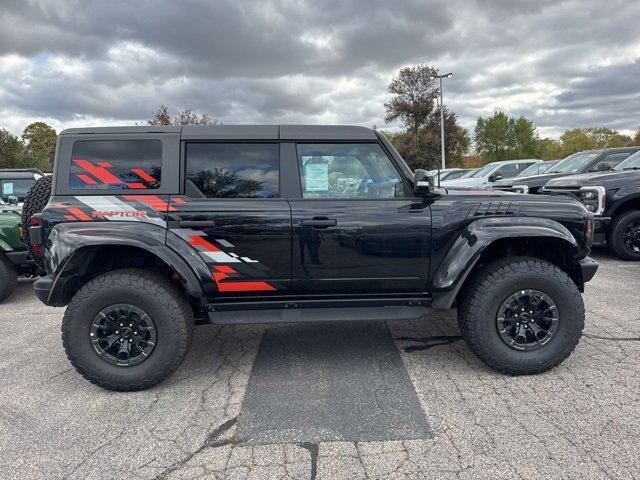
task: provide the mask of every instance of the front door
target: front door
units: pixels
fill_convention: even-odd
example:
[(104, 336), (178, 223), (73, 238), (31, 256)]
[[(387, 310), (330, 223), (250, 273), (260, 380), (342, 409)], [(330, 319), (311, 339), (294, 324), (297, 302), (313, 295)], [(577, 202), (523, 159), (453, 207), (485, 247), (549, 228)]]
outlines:
[(293, 241), (292, 292), (296, 294), (356, 295), (379, 294), (420, 294), (425, 291), (429, 269), (431, 216), (429, 206), (422, 199), (413, 197), (393, 162), (378, 143), (324, 143), (320, 144), (297, 144), (297, 157), (303, 198), (289, 199), (292, 212)]
[(290, 294), (291, 260), (291, 214), (288, 202), (280, 198), (279, 175), (279, 145), (275, 143), (252, 143), (190, 142), (185, 145), (185, 164), (184, 195), (171, 197), (170, 228), (194, 249), (207, 264), (216, 289), (216, 298), (273, 296)]

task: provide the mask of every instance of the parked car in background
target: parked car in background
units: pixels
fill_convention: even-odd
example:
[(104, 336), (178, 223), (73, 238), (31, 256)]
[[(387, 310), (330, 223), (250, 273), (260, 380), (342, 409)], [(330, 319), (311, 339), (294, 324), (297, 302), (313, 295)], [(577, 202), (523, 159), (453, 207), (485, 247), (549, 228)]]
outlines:
[(19, 203), (23, 202), (30, 187), (34, 184), (36, 180), (45, 175), (38, 169), (30, 169), (0, 169), (0, 197), (5, 203), (9, 203), (10, 197), (16, 197)]
[(509, 182), (502, 182), (497, 189), (505, 191), (512, 191), (520, 193), (540, 194), (546, 183), (552, 179), (572, 175), (594, 172), (601, 172), (611, 170), (631, 155), (640, 150), (640, 146), (630, 146), (632, 147), (611, 148), (578, 152), (565, 158), (559, 162), (542, 175), (535, 175), (524, 178), (513, 179)]
[(520, 160), (512, 160), (495, 162), (488, 164), (469, 175), (455, 180), (449, 180), (441, 181), (442, 186), (448, 188), (476, 188), (487, 189), (491, 188), (493, 183), (502, 179), (516, 177), (532, 165), (543, 162), (541, 159), (522, 159)]
[(541, 191), (545, 194), (560, 194), (578, 198), (595, 217), (594, 227), (595, 231), (594, 245), (607, 245), (611, 252), (621, 258), (628, 260), (640, 260), (640, 151), (629, 157), (609, 172), (578, 175), (558, 178), (549, 181)]
[[(519, 191), (516, 189), (512, 189), (510, 185), (517, 183), (517, 179), (542, 174), (548, 171), (552, 167), (562, 160), (550, 160), (531, 165), (516, 177), (501, 180), (493, 183), (492, 188), (496, 190), (515, 191)], [(517, 192), (521, 194), (525, 192)]]
[[(434, 185), (437, 185), (439, 180), (441, 182), (445, 180), (452, 180), (464, 177), (467, 174), (471, 171), (471, 169), (453, 168), (448, 168), (450, 169), (432, 170), (428, 172), (429, 177), (433, 179)], [(439, 173), (439, 179), (438, 176), (438, 171)]]
[(13, 205), (8, 205), (0, 198), (0, 302), (8, 298), (16, 288), (18, 276), (35, 276), (38, 270), (28, 253), (24, 244), (21, 239), (19, 227), (21, 222), (20, 209)]

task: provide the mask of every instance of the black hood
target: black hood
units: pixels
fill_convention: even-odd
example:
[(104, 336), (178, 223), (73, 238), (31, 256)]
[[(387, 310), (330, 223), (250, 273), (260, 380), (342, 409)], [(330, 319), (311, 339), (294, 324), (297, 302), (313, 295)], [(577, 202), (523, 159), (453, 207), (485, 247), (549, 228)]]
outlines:
[(525, 177), (516, 177), (499, 181), (493, 183), (492, 188), (510, 188), (515, 185), (525, 185), (529, 187), (529, 189), (543, 187), (550, 180), (561, 177), (566, 177), (567, 173), (551, 173), (547, 174), (536, 175)]
[(600, 173), (591, 173), (559, 178), (551, 181), (546, 185), (549, 187), (573, 187), (577, 188), (585, 186), (603, 186), (607, 189), (614, 188), (631, 183), (640, 182), (640, 170), (627, 170), (625, 171), (620, 171)]

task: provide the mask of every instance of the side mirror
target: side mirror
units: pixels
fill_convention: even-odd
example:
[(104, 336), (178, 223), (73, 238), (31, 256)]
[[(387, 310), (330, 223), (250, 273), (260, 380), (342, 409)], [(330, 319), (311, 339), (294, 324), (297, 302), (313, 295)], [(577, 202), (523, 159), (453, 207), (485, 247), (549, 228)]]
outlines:
[(11, 205), (18, 205), (18, 199), (16, 196), (10, 195), (7, 200), (7, 203)]
[(597, 165), (594, 171), (599, 172), (607, 171), (612, 170), (612, 168), (610, 164), (606, 163), (602, 163)]
[(498, 181), (503, 179), (503, 177), (502, 173), (498, 172), (495, 173), (489, 177), (489, 181), (492, 182)]
[(429, 177), (428, 172), (423, 169), (416, 169), (414, 173), (414, 194), (418, 196), (424, 196), (429, 194), (431, 190), (432, 184), (432, 177)]

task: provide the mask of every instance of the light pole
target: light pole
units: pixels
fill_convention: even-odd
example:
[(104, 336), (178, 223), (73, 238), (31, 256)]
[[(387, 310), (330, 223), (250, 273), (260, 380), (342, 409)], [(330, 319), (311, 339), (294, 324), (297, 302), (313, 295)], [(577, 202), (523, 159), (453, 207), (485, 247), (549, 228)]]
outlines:
[(445, 148), (444, 125), (443, 98), (443, 78), (453, 77), (453, 73), (446, 73), (448, 74), (438, 75), (430, 77), (439, 79), (440, 89), (440, 112), (441, 126), (440, 124), (441, 132), (441, 168), (444, 169), (446, 168), (445, 159)]

